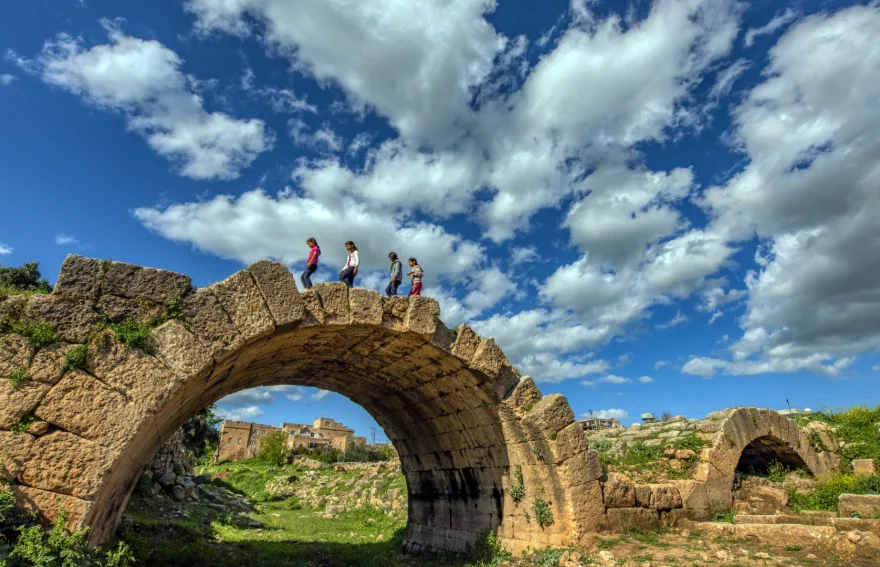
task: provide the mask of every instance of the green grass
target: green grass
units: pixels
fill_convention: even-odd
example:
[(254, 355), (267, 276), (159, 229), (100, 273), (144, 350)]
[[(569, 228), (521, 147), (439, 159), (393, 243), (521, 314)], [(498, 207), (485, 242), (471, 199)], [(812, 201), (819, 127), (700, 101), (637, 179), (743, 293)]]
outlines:
[(11, 383), (13, 389), (16, 389), (22, 384), (29, 378), (29, 374), (27, 368), (18, 368), (8, 375), (8, 378)]
[(65, 359), (63, 369), (65, 371), (77, 369), (84, 369), (86, 366), (88, 355), (88, 345), (78, 345), (69, 349), (65, 354)]
[(729, 511), (724, 513), (719, 514), (711, 521), (718, 522), (734, 524), (734, 519), (735, 514), (733, 511)]
[(877, 431), (876, 424), (880, 422), (880, 405), (874, 407), (862, 406), (852, 407), (840, 412), (829, 411), (797, 416), (796, 420), (801, 427), (812, 421), (818, 421), (827, 424), (836, 429), (827, 433), (839, 443), (847, 443), (846, 447), (837, 451), (847, 464), (854, 459), (870, 458), (880, 461), (880, 436)]
[(117, 339), (124, 344), (133, 349), (141, 349), (147, 354), (154, 354), (154, 350), (148, 341), (149, 336), (154, 326), (152, 323), (139, 323), (132, 318), (121, 323), (111, 324), (111, 327)]
[(817, 487), (814, 491), (807, 493), (799, 493), (792, 490), (789, 494), (790, 505), (795, 511), (806, 510), (838, 510), (838, 499), (841, 494), (880, 494), (880, 476), (865, 477), (848, 474), (833, 473), (819, 478)]

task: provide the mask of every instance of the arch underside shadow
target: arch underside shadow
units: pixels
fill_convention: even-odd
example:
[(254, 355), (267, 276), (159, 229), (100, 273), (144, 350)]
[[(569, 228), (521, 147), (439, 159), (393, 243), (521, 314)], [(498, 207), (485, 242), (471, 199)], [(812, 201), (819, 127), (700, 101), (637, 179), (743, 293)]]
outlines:
[(737, 472), (748, 473), (756, 472), (765, 473), (773, 463), (778, 463), (791, 470), (797, 470), (808, 471), (808, 467), (801, 456), (786, 443), (779, 439), (769, 436), (764, 436), (756, 439), (743, 448), (736, 470)]
[[(594, 525), (602, 509), (597, 454), (590, 451), (565, 397), (543, 396), (529, 377), (520, 378), (492, 339), (482, 339), (464, 324), (452, 332), (440, 322), (437, 301), (423, 297), (386, 299), (373, 291), (325, 283), (300, 295), (287, 268), (279, 264), (262, 261), (208, 288), (193, 291), (186, 276), (132, 265), (69, 256), (51, 296), (24, 298), (16, 314), (56, 324), (64, 343), (37, 351), (13, 337), (34, 373), (41, 355), (56, 368), (51, 378), (35, 378), (40, 395), (0, 409), (0, 454), (6, 454), (18, 501), (51, 519), (63, 508), (70, 514), (70, 527), (90, 526), (92, 544), (112, 536), (142, 467), (173, 432), (200, 409), (229, 394), (252, 387), (285, 384), (312, 386), (340, 393), (365, 408), (384, 429), (400, 455), (409, 494), (409, 516), (406, 539), (408, 551), (460, 551), (486, 532), (493, 532), (512, 547), (570, 544)], [(179, 315), (151, 331), (149, 354), (120, 343), (111, 330), (99, 326), (113, 305), (130, 311), (174, 301)], [(48, 426), (39, 434), (14, 436), (2, 430), (29, 410)], [(65, 351), (75, 344), (88, 344), (88, 361), (84, 370), (60, 370)], [(536, 498), (548, 503), (555, 522), (549, 526), (538, 526), (527, 513)], [(511, 483), (521, 483), (528, 497), (521, 503), (510, 496)]]

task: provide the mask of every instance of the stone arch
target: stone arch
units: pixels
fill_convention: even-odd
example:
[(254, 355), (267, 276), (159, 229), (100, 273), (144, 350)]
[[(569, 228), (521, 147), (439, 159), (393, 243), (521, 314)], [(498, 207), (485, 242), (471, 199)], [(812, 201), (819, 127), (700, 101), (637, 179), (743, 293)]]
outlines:
[(700, 492), (699, 497), (693, 498), (691, 508), (696, 508), (697, 516), (709, 516), (730, 510), (733, 504), (732, 489), (736, 472), (745, 459), (746, 463), (762, 464), (774, 459), (806, 471), (816, 477), (839, 467), (839, 456), (827, 451), (818, 451), (813, 447), (809, 434), (798, 427), (795, 421), (772, 410), (747, 407), (709, 414), (708, 420), (716, 420), (718, 425), (712, 428), (714, 432), (712, 445), (702, 451), (695, 478), (700, 483), (695, 489)]
[[(530, 377), (520, 377), (491, 338), (481, 338), (464, 324), (452, 332), (440, 321), (438, 303), (427, 297), (385, 298), (373, 291), (329, 283), (299, 294), (289, 271), (283, 265), (263, 260), (209, 287), (193, 291), (189, 277), (161, 270), (70, 255), (65, 261), (51, 296), (11, 296), (0, 301), (0, 333), (0, 376), (25, 367), (30, 378), (18, 389), (0, 379), (0, 458), (19, 502), (51, 520), (64, 508), (71, 528), (91, 527), (90, 542), (99, 544), (114, 532), (140, 471), (164, 441), (197, 410), (233, 392), (257, 386), (287, 384), (314, 386), (341, 393), (366, 409), (383, 428), (399, 452), (409, 492), (407, 551), (461, 551), (486, 531), (494, 532), (512, 549), (538, 545), (568, 545), (595, 528), (603, 511), (598, 455), (589, 449), (566, 399), (559, 395), (543, 396)], [(158, 315), (167, 320), (152, 330), (146, 350), (125, 346), (101, 323), (107, 319), (155, 319)], [(61, 342), (37, 349), (15, 332), (20, 321), (47, 322), (56, 329)], [(64, 369), (64, 355), (76, 344), (88, 344), (87, 366), (77, 370)], [(547, 502), (553, 514), (553, 525), (539, 526), (530, 512), (537, 499)], [(10, 432), (26, 415), (37, 418), (25, 434)], [(521, 482), (525, 497), (515, 501), (510, 487)]]

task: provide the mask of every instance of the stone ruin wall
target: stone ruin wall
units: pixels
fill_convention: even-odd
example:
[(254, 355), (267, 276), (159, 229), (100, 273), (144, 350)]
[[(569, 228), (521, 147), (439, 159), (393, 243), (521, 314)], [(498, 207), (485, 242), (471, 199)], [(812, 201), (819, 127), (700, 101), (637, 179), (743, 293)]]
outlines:
[[(792, 446), (816, 474), (834, 466), (833, 455), (815, 453), (792, 421), (767, 410), (739, 410), (695, 426), (712, 441), (699, 455), (692, 480), (641, 486), (607, 475), (563, 395), (543, 395), (530, 377), (520, 377), (491, 338), (480, 338), (465, 324), (450, 332), (440, 320), (437, 302), (427, 297), (385, 298), (376, 292), (331, 282), (300, 294), (289, 271), (279, 263), (259, 262), (210, 287), (194, 291), (187, 276), (118, 262), (104, 262), (72, 255), (65, 260), (53, 294), (0, 298), (0, 319), (47, 322), (58, 332), (60, 342), (38, 348), (13, 331), (0, 335), (0, 377), (24, 367), (30, 377), (19, 389), (0, 379), (0, 457), (19, 504), (39, 511), (49, 521), (65, 508), (71, 527), (91, 526), (93, 544), (112, 535), (141, 470), (168, 437), (196, 411), (232, 392), (261, 385), (297, 384), (337, 391), (364, 407), (385, 430), (398, 451), (410, 494), (406, 547), (411, 552), (463, 550), (486, 531), (494, 531), (509, 548), (574, 545), (595, 531), (682, 517), (704, 517), (730, 506), (733, 474), (743, 447), (765, 435)], [(122, 344), (103, 321), (150, 320), (173, 309), (176, 315), (151, 331), (149, 353)], [(64, 354), (76, 344), (87, 344), (89, 356), (85, 369), (64, 370)], [(27, 414), (37, 418), (25, 433), (11, 431)], [(642, 429), (633, 427), (620, 436), (637, 438)], [(676, 424), (657, 425), (672, 431)]]

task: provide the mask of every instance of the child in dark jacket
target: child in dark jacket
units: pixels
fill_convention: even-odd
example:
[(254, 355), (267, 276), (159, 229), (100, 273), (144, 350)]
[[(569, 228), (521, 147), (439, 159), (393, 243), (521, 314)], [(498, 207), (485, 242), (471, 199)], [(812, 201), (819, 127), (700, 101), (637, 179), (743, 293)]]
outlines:
[(390, 252), (388, 256), (391, 262), (390, 273), (390, 281), (386, 289), (386, 295), (389, 297), (396, 296), (402, 280), (402, 264), (395, 252)]

